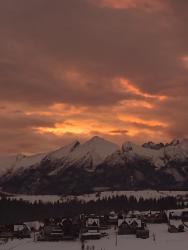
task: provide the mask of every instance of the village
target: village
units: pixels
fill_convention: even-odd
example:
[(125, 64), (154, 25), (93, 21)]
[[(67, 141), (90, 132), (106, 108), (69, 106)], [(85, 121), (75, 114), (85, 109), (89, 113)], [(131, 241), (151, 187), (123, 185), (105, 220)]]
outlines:
[[(123, 238), (126, 245), (126, 238), (121, 237), (132, 237), (131, 239), (138, 243), (136, 240), (140, 240), (139, 244), (143, 244), (142, 242), (148, 240), (154, 244), (160, 241), (158, 230), (154, 231), (154, 228), (158, 228), (162, 229), (165, 235), (178, 235), (177, 237), (182, 234), (188, 237), (188, 210), (175, 210), (173, 211), (147, 211), (143, 212), (135, 211), (119, 214), (113, 211), (108, 214), (102, 215), (92, 214), (88, 215), (84, 214), (74, 218), (51, 218), (40, 221), (24, 222), (11, 225), (0, 225), (0, 249), (4, 250), (9, 249), (23, 249), (20, 247), (16, 247), (29, 242), (33, 244), (39, 244), (40, 242), (41, 249), (44, 243), (44, 249), (46, 249), (45, 243), (54, 243), (56, 244), (65, 242), (65, 244), (77, 244), (77, 249), (86, 250), (104, 250), (119, 249), (118, 246)], [(112, 248), (112, 244), (105, 244), (105, 248), (100, 248), (100, 244), (106, 240), (111, 240), (114, 248)]]

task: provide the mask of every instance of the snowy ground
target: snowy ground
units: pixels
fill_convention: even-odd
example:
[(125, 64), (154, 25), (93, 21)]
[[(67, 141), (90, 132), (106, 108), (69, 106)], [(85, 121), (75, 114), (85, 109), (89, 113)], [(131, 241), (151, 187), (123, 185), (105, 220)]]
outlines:
[(55, 202), (60, 201), (64, 202), (75, 199), (87, 202), (93, 200), (101, 199), (107, 197), (119, 196), (124, 195), (128, 197), (133, 196), (137, 199), (141, 198), (141, 197), (145, 199), (153, 198), (160, 199), (160, 198), (169, 196), (174, 197), (178, 197), (176, 196), (181, 195), (183, 196), (188, 195), (188, 191), (162, 191), (148, 190), (144, 190), (142, 191), (108, 191), (102, 192), (101, 191), (100, 196), (96, 193), (83, 195), (77, 196), (69, 196), (63, 197), (55, 195), (43, 195), (39, 196), (25, 195), (17, 195), (10, 197), (13, 199), (21, 199), (27, 201), (33, 202), (37, 201), (50, 202), (54, 203)]
[[(153, 225), (149, 226), (150, 232), (150, 238), (146, 240), (138, 239), (134, 236), (118, 236), (117, 241), (117, 247), (116, 244), (116, 237), (114, 231), (109, 237), (99, 240), (86, 242), (86, 250), (89, 250), (93, 248), (87, 248), (87, 246), (92, 247), (93, 245), (95, 250), (126, 250), (124, 249), (131, 250), (162, 250), (188, 250), (188, 230), (183, 233), (175, 234), (171, 234), (167, 232), (167, 225), (163, 224), (161, 225)], [(0, 250), (13, 250), (11, 249), (20, 250), (63, 250), (61, 249), (70, 250), (77, 250), (81, 249), (81, 245), (80, 241), (68, 242), (58, 242), (52, 243), (44, 242), (46, 243), (40, 242), (34, 242), (31, 240), (17, 240), (15, 241), (11, 241), (4, 245), (0, 246)], [(153, 240), (153, 232), (155, 235), (156, 241)]]

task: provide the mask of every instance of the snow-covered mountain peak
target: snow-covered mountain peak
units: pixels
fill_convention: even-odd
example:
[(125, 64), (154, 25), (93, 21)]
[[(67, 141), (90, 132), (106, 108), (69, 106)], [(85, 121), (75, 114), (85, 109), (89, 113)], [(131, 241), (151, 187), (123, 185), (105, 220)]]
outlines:
[(105, 159), (105, 158), (120, 148), (117, 145), (102, 138), (97, 136), (96, 136), (82, 144), (76, 140), (71, 143), (51, 152), (40, 154), (27, 156), (23, 155), (17, 155), (4, 157), (0, 157), (0, 175), (6, 174), (6, 172), (13, 174), (14, 173), (22, 171), (26, 168), (39, 166), (41, 163), (47, 160), (50, 160), (53, 166), (53, 162), (59, 162), (60, 160), (59, 167), (54, 170), (54, 173), (58, 173), (60, 171), (65, 167), (66, 168), (70, 166), (74, 166), (92, 170)]
[[(121, 148), (117, 145), (109, 141), (97, 136), (96, 136), (81, 144), (79, 141), (75, 141), (56, 150), (46, 153), (27, 156), (25, 155), (17, 155), (5, 157), (0, 157), (0, 176), (8, 175), (21, 174), (26, 168), (33, 169), (32, 170), (41, 166), (44, 170), (45, 166), (50, 167), (50, 172), (48, 172), (49, 176), (64, 172), (67, 168), (71, 169), (75, 167), (89, 171), (95, 171), (99, 165), (124, 166), (129, 162), (150, 162), (155, 169), (161, 169), (172, 165), (175, 166), (179, 166), (178, 163), (186, 164), (188, 161), (188, 139), (177, 139), (168, 144), (149, 142), (142, 145), (138, 145), (129, 141), (124, 143)], [(46, 160), (48, 160), (47, 165), (46, 164)]]
[(33, 166), (39, 164), (46, 154), (45, 153), (41, 153), (41, 154), (28, 155), (28, 156), (20, 154), (19, 155), (3, 156), (0, 157), (0, 175), (2, 175), (6, 173), (7, 171), (13, 173), (14, 173), (20, 169), (25, 169), (25, 168)]
[[(141, 146), (129, 141), (129, 142), (124, 143), (122, 147), (122, 153), (126, 159), (131, 161), (137, 159), (143, 159), (151, 161), (153, 165), (158, 168), (164, 165), (162, 159), (161, 160), (163, 153), (163, 149), (155, 150), (149, 147), (145, 147)], [(151, 145), (150, 143), (149, 145)]]
[(104, 138), (97, 136), (95, 136), (88, 140), (89, 141), (94, 142), (101, 141), (105, 141), (105, 139), (102, 139)]
[(166, 144), (165, 149), (165, 156), (171, 161), (188, 161), (188, 139), (185, 138), (181, 139), (176, 139), (171, 142), (172, 143)]
[(108, 147), (112, 147), (116, 149), (119, 147), (117, 145), (109, 141), (104, 139), (104, 138), (97, 136), (92, 137), (90, 140), (89, 140), (82, 144), (82, 146), (87, 146), (95, 148), (93, 147), (95, 147), (99, 149), (102, 149), (103, 146), (105, 148), (106, 147), (110, 148)]
[(73, 142), (58, 149), (49, 153), (46, 157), (48, 159), (52, 160), (57, 159), (55, 160), (61, 159), (68, 156), (71, 153), (78, 147), (80, 146), (80, 142), (76, 140), (74, 141)]
[[(129, 188), (130, 182), (130, 177), (134, 179), (134, 185), (139, 188), (143, 187), (155, 188), (164, 187), (167, 185), (181, 187), (186, 187), (188, 179), (188, 139), (179, 139), (167, 144), (148, 142), (141, 146), (129, 141), (124, 143), (120, 149), (116, 144), (96, 136), (81, 144), (77, 140), (56, 150), (48, 153), (26, 156), (22, 155), (18, 155), (6, 157), (0, 157), (0, 169), (7, 167), (8, 171), (1, 174), (0, 185), (5, 191), (18, 193), (25, 192), (32, 186), (36, 192), (50, 192), (67, 192), (87, 190), (88, 185), (91, 181), (91, 188), (103, 186), (103, 179), (107, 186)], [(23, 182), (23, 187), (19, 184)]]
[(77, 147), (75, 151), (70, 154), (70, 158), (75, 161), (79, 162), (81, 160), (88, 161), (86, 160), (90, 159), (92, 167), (94, 167), (102, 162), (105, 158), (119, 149), (118, 145), (115, 144), (100, 137), (96, 136), (94, 137)]
[(105, 158), (113, 153), (119, 149), (119, 146), (98, 136), (96, 136), (82, 144), (75, 144), (74, 149), (70, 153), (66, 154), (66, 156), (61, 163), (61, 166), (57, 169), (52, 172), (51, 171), (51, 175), (56, 175), (64, 169), (66, 169), (72, 166), (85, 169), (85, 170), (90, 171), (94, 171), (97, 165), (98, 165), (103, 162)]
[(165, 144), (161, 143), (157, 144), (150, 142), (143, 144), (142, 146), (129, 142), (124, 143), (122, 147), (122, 153), (126, 159), (130, 160), (139, 159), (145, 159), (150, 161), (156, 168), (160, 168), (166, 166), (172, 162), (187, 162), (188, 160), (188, 139), (183, 138), (185, 139), (176, 139), (171, 142), (172, 143)]
[(150, 148), (146, 148), (142, 146), (141, 146), (129, 141), (129, 142), (124, 143), (122, 147), (122, 152), (125, 154), (138, 155), (143, 156), (147, 156), (145, 155), (149, 156), (153, 154), (153, 150)]
[(30, 167), (36, 167), (40, 165), (41, 161), (45, 159), (56, 160), (60, 159), (66, 156), (72, 152), (76, 147), (80, 145), (79, 141), (74, 141), (74, 142), (59, 149), (51, 152), (49, 153), (44, 153), (29, 155), (22, 155), (22, 154), (7, 156), (0, 156), (0, 175), (5, 175), (3, 174), (9, 173), (13, 174), (20, 171)]

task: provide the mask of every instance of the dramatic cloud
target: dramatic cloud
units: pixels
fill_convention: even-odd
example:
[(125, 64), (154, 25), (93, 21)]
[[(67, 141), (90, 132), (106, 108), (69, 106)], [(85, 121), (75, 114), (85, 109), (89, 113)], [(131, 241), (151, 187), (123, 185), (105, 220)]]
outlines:
[(187, 28), (188, 20), (187, 12), (188, 2), (183, 0), (68, 0), (14, 0), (0, 1), (0, 137), (1, 141), (0, 154), (21, 152), (30, 153), (49, 150), (62, 145), (74, 139), (84, 140), (96, 134), (120, 143), (126, 140), (132, 140), (141, 143), (145, 140), (167, 141), (175, 137), (188, 137), (187, 127), (188, 123), (187, 114), (188, 102), (187, 98), (188, 88), (188, 32)]
[(98, 0), (97, 3), (107, 7), (118, 9), (124, 9), (137, 8), (141, 8), (146, 11), (150, 11), (155, 10), (153, 11), (164, 9), (165, 7), (165, 10), (167, 6), (165, 2), (166, 1), (156, 0)]

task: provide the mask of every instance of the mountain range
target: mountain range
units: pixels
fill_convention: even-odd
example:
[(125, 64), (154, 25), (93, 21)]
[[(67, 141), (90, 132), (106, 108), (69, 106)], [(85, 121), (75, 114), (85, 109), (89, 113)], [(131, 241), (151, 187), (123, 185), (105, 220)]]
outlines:
[(96, 136), (82, 144), (78, 141), (75, 141), (70, 144), (51, 152), (27, 156), (23, 155), (3, 156), (0, 157), (0, 183), (1, 191), (14, 193), (25, 194), (76, 194), (89, 193), (94, 191), (113, 190), (131, 190), (146, 189), (163, 189), (176, 190), (188, 188), (188, 139), (177, 139), (167, 144), (161, 143), (157, 144), (150, 142), (139, 145), (129, 142), (124, 143), (121, 147), (111, 142)]

